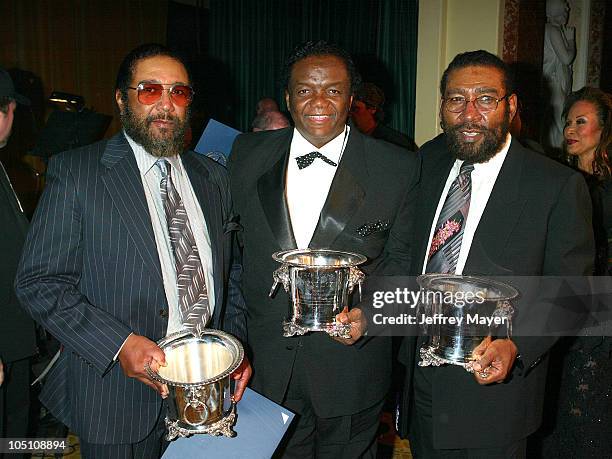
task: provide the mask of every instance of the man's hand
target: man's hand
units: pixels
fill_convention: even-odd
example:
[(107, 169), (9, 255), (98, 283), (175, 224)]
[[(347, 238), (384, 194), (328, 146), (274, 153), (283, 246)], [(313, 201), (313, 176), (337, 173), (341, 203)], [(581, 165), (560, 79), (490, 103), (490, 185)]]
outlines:
[(169, 392), (166, 385), (150, 379), (144, 368), (146, 363), (148, 363), (152, 371), (157, 372), (161, 366), (166, 366), (165, 355), (163, 351), (158, 347), (156, 343), (141, 335), (137, 335), (133, 333), (127, 339), (118, 356), (123, 372), (127, 376), (138, 380), (149, 386), (159, 393), (163, 399), (167, 397)]
[(2, 360), (0, 358), (0, 386), (1, 386), (4, 380), (4, 373)]
[(240, 366), (231, 375), (232, 379), (236, 380), (235, 388), (233, 396), (234, 402), (239, 402), (247, 386), (249, 380), (252, 374), (252, 369), (249, 361), (247, 357), (245, 356)]
[(476, 349), (473, 354), (477, 359), (473, 365), (475, 380), (482, 385), (489, 384), (495, 382), (503, 382), (509, 374), (517, 355), (517, 346), (509, 339), (500, 339), (492, 340), (488, 336)]
[(334, 337), (335, 340), (346, 345), (352, 345), (362, 337), (366, 330), (367, 326), (367, 321), (365, 316), (359, 308), (354, 308), (349, 311), (345, 306), (343, 311), (336, 315), (336, 321), (345, 324), (350, 324), (350, 333), (351, 337), (349, 338)]

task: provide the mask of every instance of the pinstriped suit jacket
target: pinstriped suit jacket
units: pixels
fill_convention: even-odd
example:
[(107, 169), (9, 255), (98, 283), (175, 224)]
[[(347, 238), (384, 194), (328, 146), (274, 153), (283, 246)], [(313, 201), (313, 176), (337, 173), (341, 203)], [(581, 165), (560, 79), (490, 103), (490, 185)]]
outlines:
[[(40, 399), (55, 415), (86, 441), (96, 443), (132, 443), (140, 441), (150, 432), (160, 412), (162, 402), (158, 394), (139, 381), (126, 377), (113, 358), (131, 331), (157, 341), (166, 334), (168, 315), (160, 264), (142, 182), (133, 153), (122, 133), (109, 140), (57, 155), (49, 163), (47, 186), (32, 221), (16, 281), (17, 294), (24, 308), (62, 343), (65, 348), (49, 375)], [(240, 337), (243, 326), (243, 302), (237, 283), (240, 272), (239, 265), (232, 265), (232, 244), (231, 203), (226, 170), (210, 159), (189, 151), (181, 157), (204, 214), (212, 243), (215, 302), (212, 324)]]

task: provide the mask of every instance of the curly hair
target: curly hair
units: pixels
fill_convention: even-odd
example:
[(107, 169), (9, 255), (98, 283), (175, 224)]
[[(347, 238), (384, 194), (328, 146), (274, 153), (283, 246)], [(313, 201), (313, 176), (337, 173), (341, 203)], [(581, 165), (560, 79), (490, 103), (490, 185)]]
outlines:
[(299, 61), (312, 56), (325, 56), (329, 55), (337, 57), (343, 61), (349, 74), (351, 91), (354, 92), (361, 84), (361, 77), (349, 53), (341, 47), (323, 40), (316, 41), (308, 41), (297, 46), (285, 61), (281, 75), (283, 88), (287, 89), (290, 81), (293, 65)]
[[(612, 148), (612, 97), (600, 89), (592, 87), (585, 87), (577, 91), (571, 93), (566, 99), (562, 116), (566, 117), (569, 111), (574, 104), (580, 101), (592, 103), (596, 110), (599, 124), (602, 129), (600, 141), (596, 148), (592, 165), (593, 173), (596, 177), (603, 179), (611, 178), (612, 172), (612, 159), (610, 156)], [(568, 162), (575, 166), (576, 158), (568, 155)]]

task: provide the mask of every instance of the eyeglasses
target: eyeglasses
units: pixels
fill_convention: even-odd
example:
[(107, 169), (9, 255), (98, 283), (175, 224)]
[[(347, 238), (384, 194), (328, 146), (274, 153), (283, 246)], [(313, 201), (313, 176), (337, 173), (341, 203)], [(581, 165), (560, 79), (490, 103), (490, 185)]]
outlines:
[[(188, 106), (191, 102), (195, 93), (192, 87), (187, 85), (178, 84), (144, 83), (140, 83), (135, 87), (128, 87), (128, 89), (135, 90), (137, 91), (137, 98), (140, 103), (146, 105), (151, 105), (157, 102), (162, 98), (162, 94), (164, 90), (167, 90), (170, 98), (176, 105), (183, 107)], [(167, 88), (163, 87), (165, 86), (170, 86)]]
[(469, 102), (473, 102), (476, 109), (481, 113), (485, 113), (497, 110), (499, 102), (509, 97), (509, 94), (506, 95), (500, 98), (496, 98), (490, 95), (482, 95), (472, 99), (467, 99), (461, 96), (457, 96), (446, 98), (442, 98), (443, 103), (446, 110), (452, 113), (461, 113), (466, 109)]

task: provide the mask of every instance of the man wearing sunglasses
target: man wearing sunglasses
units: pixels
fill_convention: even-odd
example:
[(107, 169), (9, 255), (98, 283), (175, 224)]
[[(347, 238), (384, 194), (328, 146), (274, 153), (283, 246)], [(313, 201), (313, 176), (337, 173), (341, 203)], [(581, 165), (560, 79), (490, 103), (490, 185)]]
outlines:
[[(154, 44), (140, 46), (128, 54), (119, 68), (115, 93), (123, 130), (109, 140), (54, 156), (49, 163), (47, 186), (31, 226), (17, 278), (17, 293), (24, 307), (64, 345), (59, 359), (49, 374), (41, 398), (49, 410), (79, 436), (82, 456), (111, 458), (160, 457), (167, 444), (163, 441), (165, 412), (162, 402), (169, 389), (148, 378), (144, 368), (149, 363), (154, 370), (165, 363), (165, 355), (155, 342), (168, 334), (185, 329), (196, 334), (205, 327), (222, 327), (242, 340), (242, 296), (235, 286), (239, 266), (231, 263), (233, 227), (226, 169), (206, 157), (184, 150), (184, 135), (189, 123), (189, 106), (194, 95), (187, 70), (181, 59), (163, 46)], [(251, 373), (247, 361), (232, 377), (238, 380), (235, 396), (239, 400)]]
[[(456, 56), (445, 71), (440, 84), (440, 119), (444, 133), (422, 146), (419, 152), (423, 161), (422, 177), (416, 202), (412, 274), (441, 273), (492, 276), (580, 276), (591, 274), (594, 253), (590, 217), (591, 207), (587, 188), (580, 174), (522, 146), (508, 132), (517, 108), (517, 97), (508, 67), (497, 57), (485, 51), (473, 51)], [(547, 352), (555, 341), (554, 337), (521, 336), (521, 326), (537, 315), (541, 300), (528, 301), (524, 288), (512, 339), (496, 339), (483, 343), (472, 375), (457, 365), (419, 367), (418, 352), (425, 338), (405, 338), (400, 355), (408, 370), (404, 395), (403, 422), (410, 421), (410, 447), (415, 458), (526, 458), (526, 438), (538, 428), (542, 417), (544, 387), (548, 365)]]

